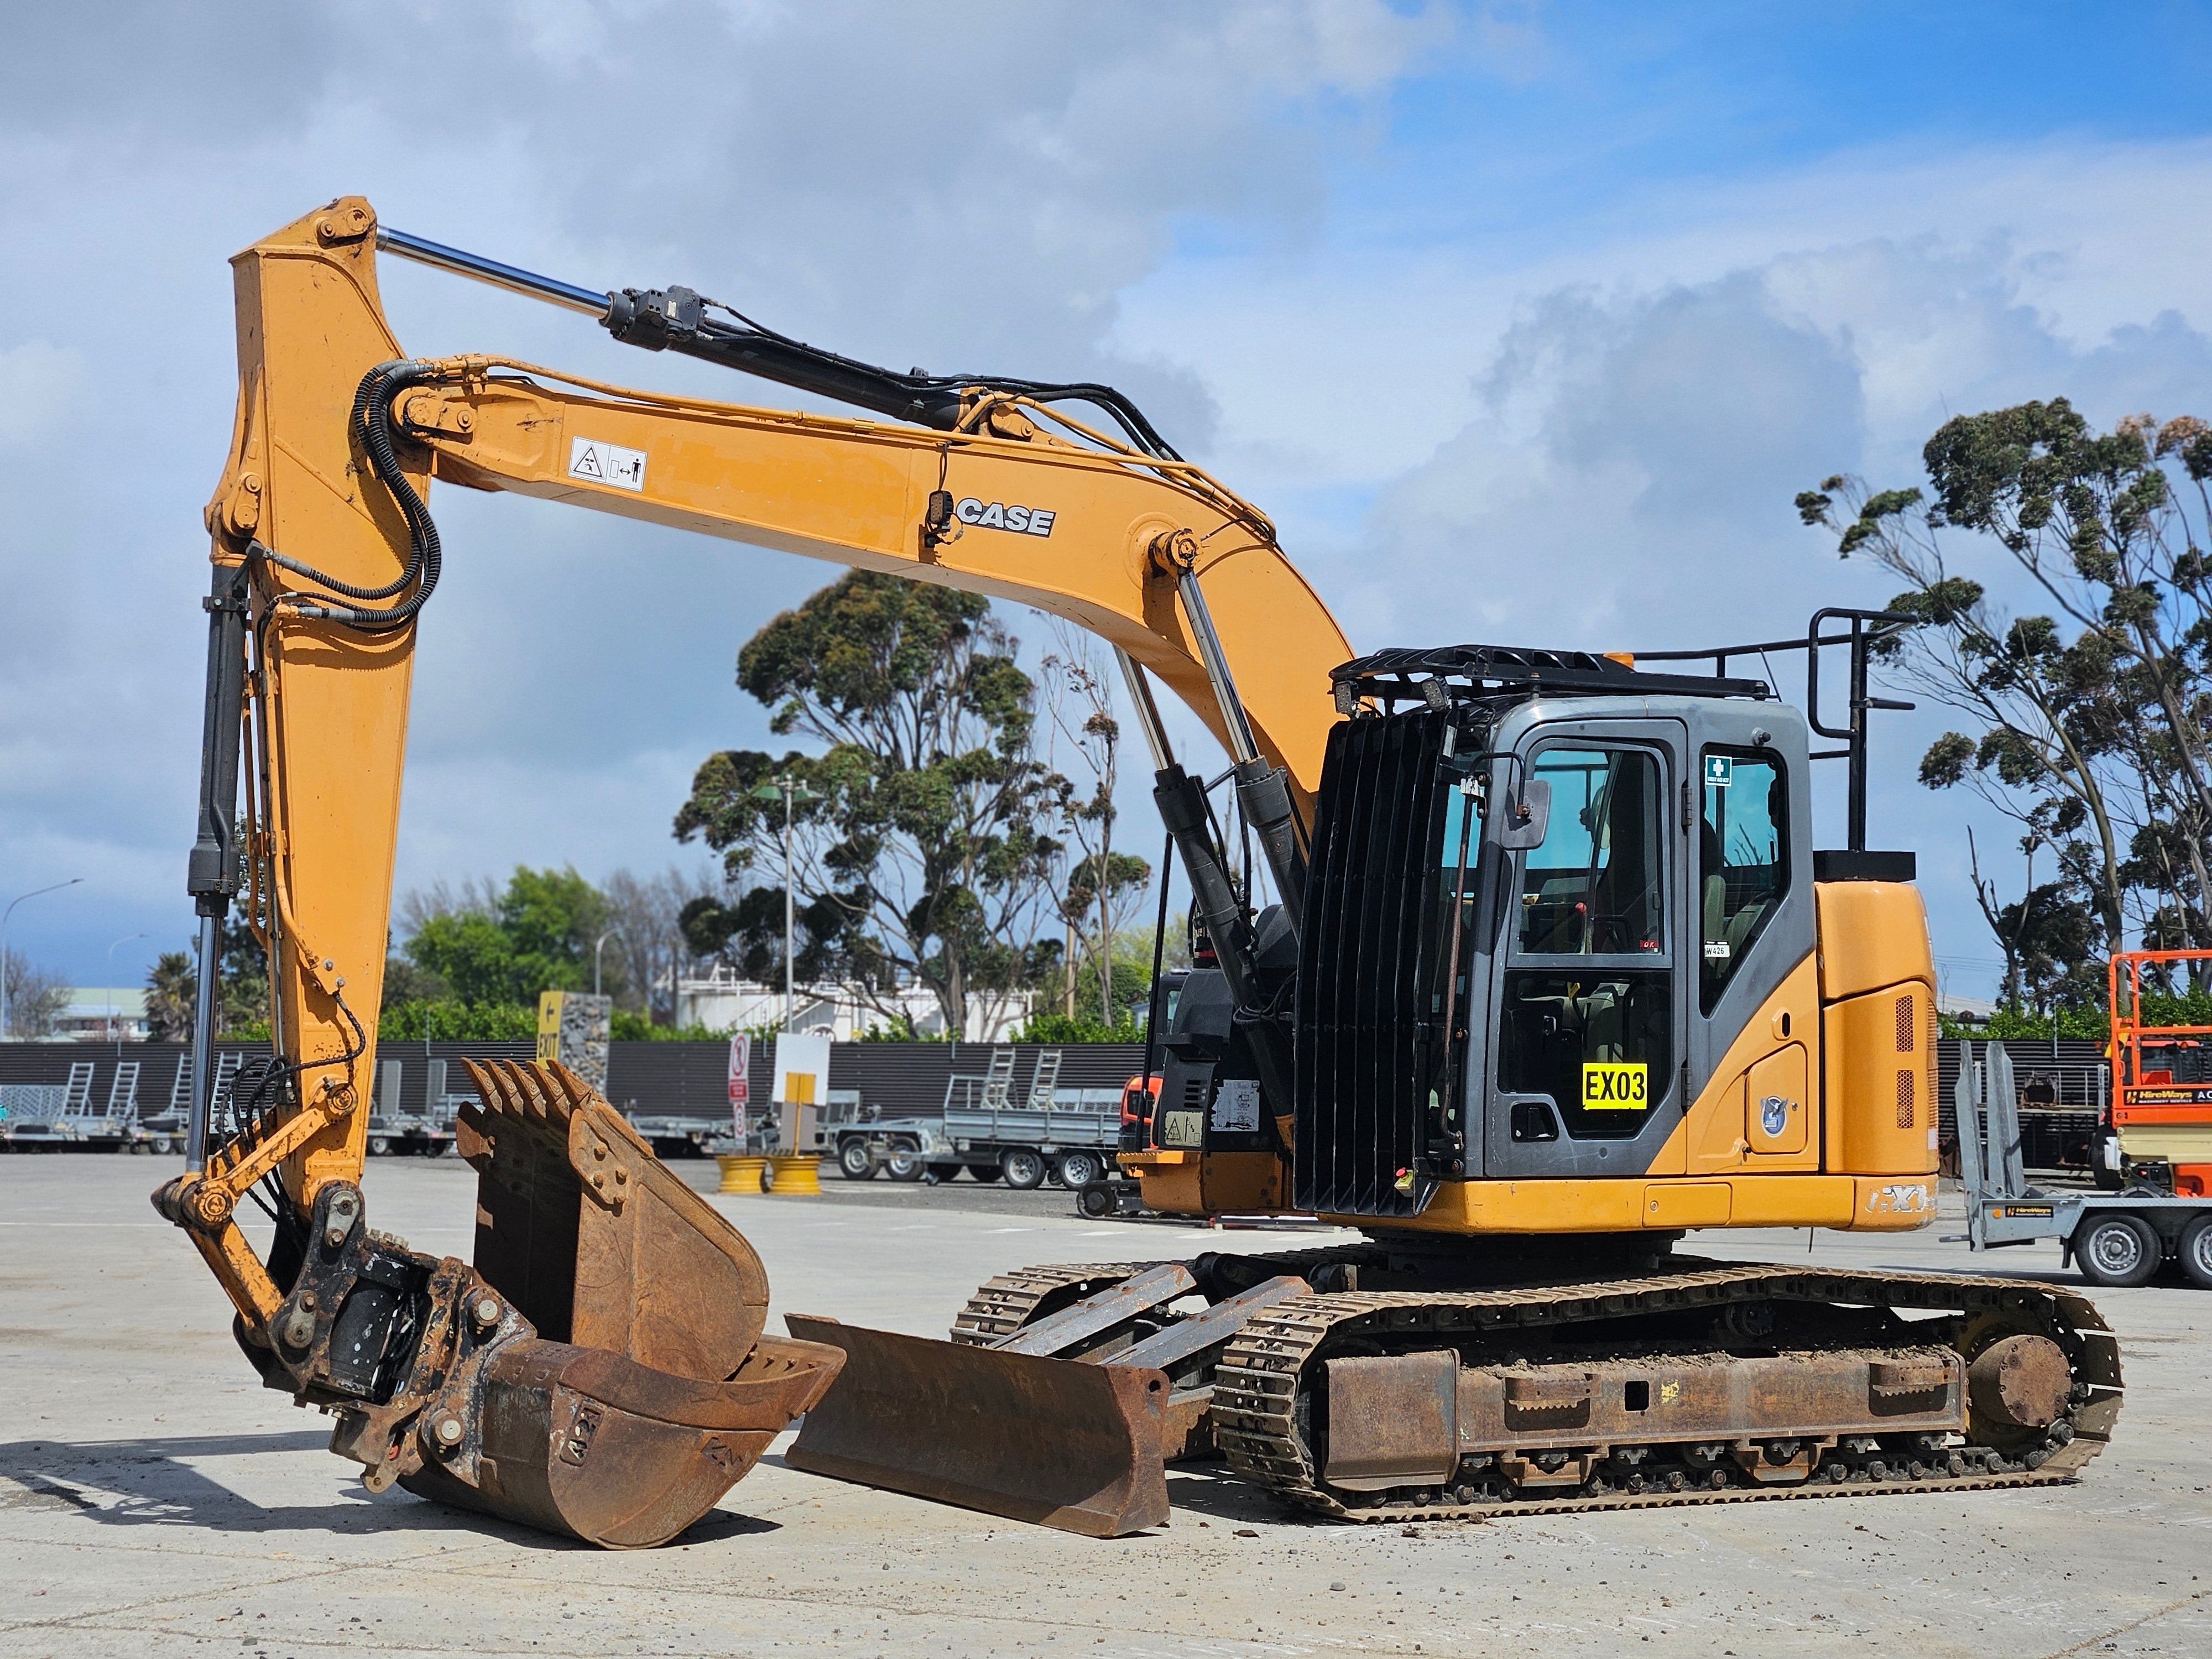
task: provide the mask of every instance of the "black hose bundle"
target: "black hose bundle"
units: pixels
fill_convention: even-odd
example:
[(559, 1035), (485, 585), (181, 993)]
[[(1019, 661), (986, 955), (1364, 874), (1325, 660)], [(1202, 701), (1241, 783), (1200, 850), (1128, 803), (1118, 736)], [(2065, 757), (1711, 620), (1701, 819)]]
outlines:
[(362, 601), (383, 600), (405, 592), (399, 604), (374, 610), (294, 599), (291, 609), (301, 617), (333, 621), (367, 632), (387, 632), (410, 623), (436, 586), (441, 565), (441, 550), (436, 529), (420, 495), (400, 468), (392, 445), (392, 402), (400, 391), (434, 378), (434, 365), (404, 358), (378, 365), (364, 376), (356, 391), (350, 418), (369, 463), (371, 474), (390, 491), (409, 526), (410, 554), (399, 577), (379, 588), (349, 584), (255, 541), (248, 546), (249, 557), (261, 557), (337, 595)]

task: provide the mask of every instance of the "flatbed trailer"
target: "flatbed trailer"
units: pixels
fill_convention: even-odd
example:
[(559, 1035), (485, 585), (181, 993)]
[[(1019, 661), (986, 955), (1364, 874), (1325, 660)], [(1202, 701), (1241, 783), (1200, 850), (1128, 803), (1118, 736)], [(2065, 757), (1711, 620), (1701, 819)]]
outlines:
[(2057, 1239), (2062, 1245), (2062, 1263), (2069, 1262), (2094, 1285), (2121, 1286), (2144, 1285), (2171, 1261), (2197, 1286), (2212, 1290), (2212, 1199), (2176, 1195), (2154, 1187), (2139, 1173), (2118, 1191), (2045, 1189), (2025, 1178), (2014, 1066), (2002, 1043), (1963, 1042), (1954, 1098), (1968, 1231), (1943, 1237), (1981, 1250)]

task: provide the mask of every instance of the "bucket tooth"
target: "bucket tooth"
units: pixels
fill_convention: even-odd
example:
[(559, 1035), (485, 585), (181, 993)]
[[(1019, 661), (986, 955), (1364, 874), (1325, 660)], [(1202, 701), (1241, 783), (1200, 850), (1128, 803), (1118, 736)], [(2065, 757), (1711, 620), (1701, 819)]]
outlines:
[(1162, 1416), (1170, 1394), (1166, 1376), (1156, 1369), (1092, 1364), (920, 1339), (793, 1314), (785, 1321), (795, 1337), (842, 1350), (848, 1361), (835, 1386), (809, 1412), (786, 1461), (804, 1470), (1092, 1536), (1112, 1537), (1167, 1523), (1170, 1508), (1161, 1450)]

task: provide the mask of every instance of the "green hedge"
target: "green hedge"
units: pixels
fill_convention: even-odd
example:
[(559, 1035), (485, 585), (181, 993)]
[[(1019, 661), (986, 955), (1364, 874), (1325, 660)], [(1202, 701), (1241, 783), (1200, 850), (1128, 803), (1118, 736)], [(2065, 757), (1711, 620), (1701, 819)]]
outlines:
[[(2043, 1013), (2018, 1008), (2001, 1007), (1992, 1014), (1986, 1026), (1970, 1025), (1948, 1014), (1940, 1017), (1941, 1034), (1944, 1038), (2026, 1040), (2054, 1038), (2092, 1041), (2102, 1044), (2110, 1039), (2108, 1012), (2100, 1006), (2073, 1006)], [(2212, 994), (2193, 991), (2177, 995), (2146, 991), (2142, 1000), (2142, 1016), (2148, 1024), (2175, 1025), (2212, 1025)]]

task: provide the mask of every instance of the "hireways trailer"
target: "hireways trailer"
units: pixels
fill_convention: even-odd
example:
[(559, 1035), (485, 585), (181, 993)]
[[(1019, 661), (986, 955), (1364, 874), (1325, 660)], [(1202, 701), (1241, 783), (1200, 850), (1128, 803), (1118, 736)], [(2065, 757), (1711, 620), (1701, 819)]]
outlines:
[(1945, 1237), (1979, 1250), (2057, 1238), (2067, 1260), (2094, 1285), (2127, 1286), (2145, 1284), (2170, 1261), (2200, 1287), (2212, 1289), (2212, 1198), (2181, 1195), (2155, 1184), (2150, 1170), (2130, 1166), (2127, 1185), (2111, 1192), (2040, 1187), (2027, 1182), (2022, 1158), (2017, 1088), (2012, 1060), (2002, 1042), (1961, 1042), (1954, 1099), (1968, 1231)]

